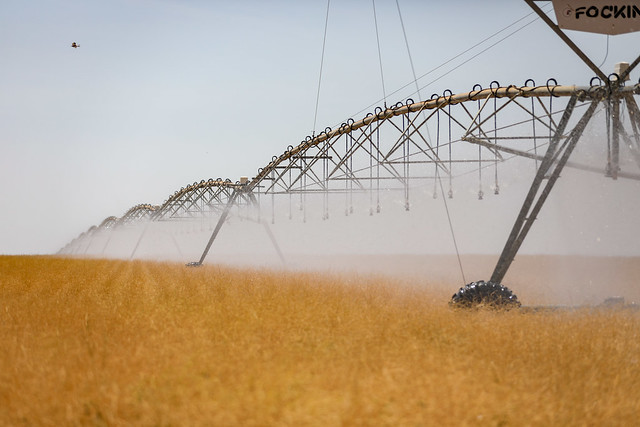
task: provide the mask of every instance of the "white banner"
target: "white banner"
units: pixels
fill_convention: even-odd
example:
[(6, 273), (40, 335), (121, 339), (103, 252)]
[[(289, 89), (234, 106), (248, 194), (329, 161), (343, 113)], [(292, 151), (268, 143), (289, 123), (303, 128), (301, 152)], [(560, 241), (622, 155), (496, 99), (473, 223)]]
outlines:
[(559, 28), (565, 29), (614, 35), (625, 33), (640, 31), (640, 0), (552, 0)]

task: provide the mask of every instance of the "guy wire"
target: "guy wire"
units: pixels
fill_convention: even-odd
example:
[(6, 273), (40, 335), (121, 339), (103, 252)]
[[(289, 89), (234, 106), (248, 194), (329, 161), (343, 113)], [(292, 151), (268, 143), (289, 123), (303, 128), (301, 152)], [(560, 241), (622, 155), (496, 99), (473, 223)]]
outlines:
[(312, 133), (315, 133), (316, 126), (320, 92), (324, 59), (326, 40), (329, 14), (330, 0), (327, 0), (327, 8), (325, 20), (325, 24), (323, 40), (320, 69), (317, 92), (315, 108), (313, 128), (312, 129)]

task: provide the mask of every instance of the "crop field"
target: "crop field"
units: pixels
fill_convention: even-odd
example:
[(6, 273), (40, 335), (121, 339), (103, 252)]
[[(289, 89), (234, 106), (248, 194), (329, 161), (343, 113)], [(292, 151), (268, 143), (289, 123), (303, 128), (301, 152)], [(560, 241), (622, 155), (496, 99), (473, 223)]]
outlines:
[(640, 312), (632, 310), (581, 309), (555, 312), (491, 311), (461, 311), (448, 308), (447, 302), (454, 290), (449, 283), (413, 284), (380, 275), (297, 272), (215, 266), (185, 268), (183, 264), (27, 256), (2, 256), (0, 260), (0, 425), (410, 425), (637, 425), (640, 408)]

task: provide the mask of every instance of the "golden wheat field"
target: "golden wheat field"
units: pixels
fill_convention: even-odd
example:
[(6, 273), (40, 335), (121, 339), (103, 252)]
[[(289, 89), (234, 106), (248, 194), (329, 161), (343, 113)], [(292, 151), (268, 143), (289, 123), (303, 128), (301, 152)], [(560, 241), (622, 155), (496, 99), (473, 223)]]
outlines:
[(408, 285), (388, 277), (357, 274), (326, 274), (205, 266), (191, 270), (180, 264), (29, 256), (0, 256), (0, 425), (322, 425), (637, 425), (640, 412), (640, 312), (629, 310), (581, 310), (537, 313), (450, 310), (447, 305), (451, 287)]

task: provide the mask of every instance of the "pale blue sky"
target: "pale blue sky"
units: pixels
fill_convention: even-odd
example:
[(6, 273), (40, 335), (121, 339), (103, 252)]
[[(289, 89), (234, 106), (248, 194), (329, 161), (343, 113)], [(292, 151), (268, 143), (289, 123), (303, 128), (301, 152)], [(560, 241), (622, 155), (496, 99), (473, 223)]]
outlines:
[[(138, 203), (160, 204), (178, 188), (200, 179), (251, 176), (289, 145), (296, 145), (312, 131), (327, 1), (227, 1), (113, 0), (25, 1), (3, 0), (0, 4), (0, 168), (0, 254), (53, 253), (77, 235), (111, 215), (119, 216)], [(454, 93), (469, 91), (476, 82), (488, 87), (490, 81), (520, 85), (530, 77), (540, 84), (552, 77), (562, 84), (587, 85), (593, 74), (539, 19), (475, 58), (470, 58), (531, 20), (532, 16), (419, 81), (422, 88), (424, 98), (450, 88)], [(381, 105), (382, 91), (371, 0), (332, 0), (330, 9), (323, 75), (316, 128), (320, 130), (373, 110), (369, 105)], [(531, 12), (523, 1), (469, 1), (447, 2), (399, 0), (417, 76), (421, 76)], [(395, 0), (376, 1), (386, 91), (390, 93), (413, 81)], [(616, 61), (632, 61), (639, 53), (640, 34), (611, 37), (604, 69), (611, 72)], [(607, 36), (569, 32), (598, 65), (605, 58)], [(413, 86), (388, 97), (389, 104), (416, 96)], [(72, 42), (80, 43), (80, 49), (70, 48)]]

